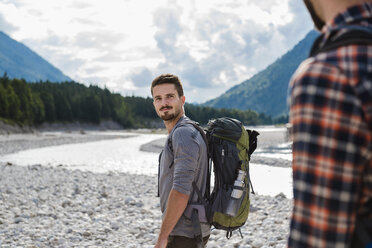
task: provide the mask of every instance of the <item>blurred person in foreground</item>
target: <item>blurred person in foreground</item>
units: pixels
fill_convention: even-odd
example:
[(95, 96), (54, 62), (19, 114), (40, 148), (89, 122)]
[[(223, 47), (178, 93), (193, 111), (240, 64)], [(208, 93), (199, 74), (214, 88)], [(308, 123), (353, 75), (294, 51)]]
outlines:
[(183, 91), (182, 83), (176, 75), (168, 74), (162, 74), (154, 79), (151, 86), (151, 91), (153, 98), (153, 103), (158, 116), (162, 119), (169, 134), (168, 138), (159, 160), (159, 193), (161, 210), (163, 214), (163, 218), (157, 242), (155, 248), (189, 248), (204, 247), (208, 240), (210, 233), (210, 225), (206, 223), (201, 223), (197, 229), (191, 221), (183, 214), (189, 202), (197, 202), (198, 196), (194, 190), (192, 184), (194, 182), (204, 195), (206, 188), (206, 183), (208, 171), (208, 166), (207, 149), (206, 144), (200, 132), (191, 124), (189, 119), (185, 115), (184, 109), (185, 97)]
[[(322, 52), (304, 61), (299, 67), (291, 80), (289, 89), (290, 121), (292, 126), (293, 148), (293, 172), (294, 206), (288, 243), (288, 247), (297, 247), (301, 248), (312, 247), (362, 247), (355, 244), (360, 220), (372, 224), (372, 44), (361, 45), (356, 43), (350, 45), (342, 46), (326, 52)], [(372, 2), (359, 0), (304, 0), (316, 27), (323, 34), (319, 46), (332, 42), (331, 38), (337, 37), (350, 28), (361, 28), (365, 30), (372, 30)]]

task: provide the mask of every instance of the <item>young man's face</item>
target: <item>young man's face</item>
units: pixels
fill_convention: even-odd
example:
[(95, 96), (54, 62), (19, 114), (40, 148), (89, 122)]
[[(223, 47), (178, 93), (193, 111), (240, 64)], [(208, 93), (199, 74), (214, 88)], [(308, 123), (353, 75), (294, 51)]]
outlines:
[(154, 99), (153, 103), (156, 111), (159, 117), (165, 121), (170, 121), (175, 119), (179, 117), (184, 114), (183, 107), (185, 101), (185, 97), (183, 96), (180, 97), (174, 85), (172, 84), (161, 84), (153, 87), (153, 99)]

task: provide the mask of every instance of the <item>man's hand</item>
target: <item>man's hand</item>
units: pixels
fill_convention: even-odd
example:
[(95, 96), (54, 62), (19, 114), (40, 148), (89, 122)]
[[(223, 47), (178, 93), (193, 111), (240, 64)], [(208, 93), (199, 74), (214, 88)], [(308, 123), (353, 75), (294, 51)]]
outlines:
[(155, 246), (155, 248), (165, 248), (167, 245), (168, 241), (168, 237), (174, 227), (177, 223), (179, 219), (182, 215), (187, 205), (189, 197), (190, 196), (179, 192), (175, 190), (171, 190), (170, 194), (169, 194), (167, 206), (164, 218), (161, 226), (159, 235), (158, 240)]
[(167, 239), (160, 239), (160, 237), (157, 241), (157, 242), (154, 248), (166, 248), (168, 241)]

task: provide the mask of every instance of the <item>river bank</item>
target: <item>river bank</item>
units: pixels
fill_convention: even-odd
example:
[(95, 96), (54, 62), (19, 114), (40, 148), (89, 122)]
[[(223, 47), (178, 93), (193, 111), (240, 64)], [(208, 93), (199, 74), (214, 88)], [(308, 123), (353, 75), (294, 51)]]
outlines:
[(74, 132), (95, 131), (118, 130), (122, 130), (121, 125), (111, 120), (102, 121), (98, 124), (88, 123), (73, 122), (63, 123), (43, 123), (37, 126), (21, 125), (14, 123), (10, 124), (0, 119), (0, 135), (19, 134), (36, 134), (42, 132), (58, 131), (65, 132)]
[[(161, 222), (161, 214), (159, 208), (159, 201), (156, 195), (156, 177), (118, 173), (106, 173), (102, 174), (48, 167), (37, 165), (23, 167), (11, 164), (0, 164), (0, 247), (7, 247), (139, 247), (153, 247)], [(274, 197), (255, 195), (251, 195), (252, 209), (247, 223), (242, 229), (243, 239), (236, 231), (230, 240), (226, 240), (224, 231), (213, 230), (208, 247), (285, 247), (288, 230), (291, 202), (282, 195)]]
[[(87, 171), (66, 169), (63, 164), (56, 167), (37, 164), (25, 166), (21, 166), (11, 163), (0, 163), (0, 247), (142, 247), (153, 247), (159, 230), (161, 219), (159, 200), (156, 196), (157, 182), (156, 176), (138, 175), (117, 172), (95, 173)], [(285, 247), (289, 229), (289, 222), (293, 200), (286, 198), (282, 193), (274, 197), (259, 195), (251, 195), (251, 212), (247, 222), (242, 228), (243, 239), (237, 231), (230, 240), (226, 240), (224, 231), (213, 230), (207, 247), (219, 248), (226, 247)], [(115, 139), (126, 138), (127, 133), (118, 134), (81, 132), (57, 133), (50, 132), (41, 134), (14, 135), (0, 136), (0, 154), (4, 154), (44, 146), (58, 145), (67, 142), (85, 142), (104, 139)], [(157, 145), (161, 147), (161, 138)]]

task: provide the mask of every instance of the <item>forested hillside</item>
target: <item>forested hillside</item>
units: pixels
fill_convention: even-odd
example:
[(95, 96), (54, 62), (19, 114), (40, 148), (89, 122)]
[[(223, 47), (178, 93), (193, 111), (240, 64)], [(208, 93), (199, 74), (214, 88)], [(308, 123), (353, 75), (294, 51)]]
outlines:
[[(35, 83), (28, 83), (22, 79), (10, 79), (5, 75), (0, 80), (0, 118), (12, 122), (23, 125), (38, 125), (46, 122), (50, 123), (59, 122), (78, 122), (99, 123), (104, 120), (114, 120), (125, 128), (133, 128), (154, 127), (154, 123), (162, 122), (157, 116), (153, 106), (153, 100), (150, 98), (134, 97), (124, 97), (116, 93), (111, 93), (107, 88), (103, 89), (96, 86), (86, 86), (75, 82), (53, 83), (48, 81)], [(266, 116), (249, 110), (244, 111), (235, 109), (219, 109), (189, 104), (185, 104), (186, 115), (202, 124), (206, 124), (209, 119), (225, 116), (239, 119), (246, 125), (271, 124), (272, 120)]]
[(260, 113), (263, 113), (274, 118), (287, 115), (288, 114), (287, 99), (288, 84), (291, 77), (299, 65), (308, 55), (313, 42), (319, 34), (315, 31), (310, 31), (304, 39), (299, 42), (295, 47), (273, 63), (264, 70), (258, 73), (251, 78), (233, 87), (220, 96), (205, 103), (204, 105), (219, 108), (224, 108), (251, 109)]
[[(0, 75), (4, 74), (0, 91), (7, 92), (6, 96), (0, 99), (0, 117), (5, 117), (24, 124), (35, 125), (45, 122), (62, 122), (80, 121), (97, 123), (102, 120), (109, 119), (115, 120), (125, 127), (147, 127), (160, 122), (152, 108), (152, 100), (139, 97), (123, 97), (118, 94), (112, 94), (108, 89), (101, 89), (95, 86), (88, 87), (74, 82), (60, 71), (21, 43), (14, 40), (0, 31)], [(206, 123), (209, 118), (221, 116), (234, 116), (247, 124), (262, 124), (283, 123), (287, 121), (288, 108), (286, 102), (288, 83), (291, 76), (302, 60), (306, 58), (312, 43), (318, 33), (313, 30), (291, 50), (265, 69), (242, 83), (233, 87), (219, 97), (209, 101), (202, 105), (185, 105), (187, 115), (201, 123)], [(65, 82), (58, 86), (55, 82)], [(22, 86), (26, 81), (29, 86)]]

